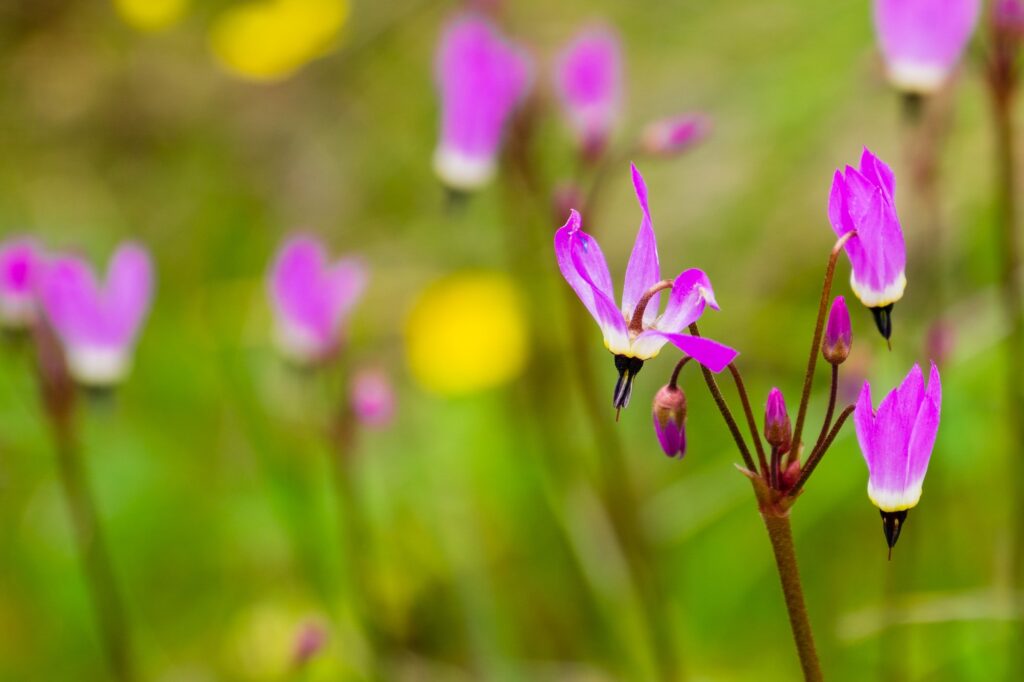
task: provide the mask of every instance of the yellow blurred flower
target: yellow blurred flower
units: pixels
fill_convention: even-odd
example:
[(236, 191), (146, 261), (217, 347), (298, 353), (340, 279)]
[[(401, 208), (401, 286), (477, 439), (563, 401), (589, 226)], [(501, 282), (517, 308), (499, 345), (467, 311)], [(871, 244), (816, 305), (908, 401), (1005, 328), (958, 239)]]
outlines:
[(262, 0), (230, 8), (219, 16), (210, 30), (210, 45), (219, 62), (232, 74), (248, 80), (271, 81), (284, 79), (309, 62), (327, 53), (336, 39), (347, 18), (349, 10), (348, 0)]
[(113, 0), (114, 8), (125, 23), (139, 30), (146, 31), (158, 31), (169, 27), (178, 22), (184, 14), (188, 6), (188, 0)]
[(405, 323), (405, 337), (407, 360), (414, 378), (427, 390), (444, 395), (460, 395), (500, 385), (516, 377), (522, 370), (528, 355), (527, 327), (520, 292), (512, 279), (502, 273), (482, 271), (467, 271), (448, 276), (427, 287), (415, 301)]

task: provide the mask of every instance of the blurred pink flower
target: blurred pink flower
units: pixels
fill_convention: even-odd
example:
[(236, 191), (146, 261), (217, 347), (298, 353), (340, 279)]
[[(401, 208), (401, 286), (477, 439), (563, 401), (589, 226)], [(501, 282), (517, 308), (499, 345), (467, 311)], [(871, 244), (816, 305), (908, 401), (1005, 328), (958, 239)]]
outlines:
[(505, 126), (513, 110), (526, 94), (530, 80), (531, 62), (522, 50), (503, 38), (488, 20), (475, 14), (460, 15), (448, 23), (441, 38), (435, 64), (435, 75), (441, 101), (441, 128), (440, 141), (434, 155), (434, 167), (441, 180), (454, 189), (471, 190), (486, 184), (494, 174), (496, 160)]
[(622, 59), (619, 35), (610, 27), (597, 25), (582, 29), (558, 55), (555, 72), (555, 87), (564, 111), (575, 132), (585, 156), (592, 159), (603, 151), (619, 113), (622, 87)]
[(0, 244), (0, 325), (15, 329), (28, 327), (34, 321), (36, 314), (35, 289), (42, 257), (35, 243), (29, 239), (15, 238)]
[(654, 156), (669, 157), (679, 154), (707, 137), (712, 127), (711, 119), (702, 114), (690, 113), (658, 120), (648, 123), (641, 134), (640, 146), (643, 152)]
[(57, 256), (42, 269), (39, 288), (42, 307), (63, 345), (70, 373), (78, 381), (84, 384), (101, 386), (113, 384), (124, 378), (130, 368), (135, 343), (141, 326), (148, 313), (153, 293), (153, 270), (149, 254), (142, 246), (132, 243), (120, 245), (110, 259), (105, 284), (100, 284), (89, 264), (73, 256)]
[(328, 636), (327, 630), (323, 623), (315, 620), (310, 620), (302, 624), (295, 638), (293, 658), (296, 664), (300, 666), (304, 665), (320, 651), (327, 642)]
[(364, 292), (367, 276), (363, 263), (356, 258), (345, 258), (330, 264), (322, 244), (312, 236), (299, 236), (289, 239), (280, 249), (273, 264), (269, 280), (269, 292), (276, 319), (276, 340), (282, 352), (290, 359), (303, 364), (311, 364), (328, 359), (344, 340), (344, 322)]
[(911, 92), (926, 94), (939, 89), (957, 64), (974, 29), (980, 8), (980, 0), (874, 0), (874, 19), (881, 51), (886, 62), (889, 78), (896, 87)]
[(388, 426), (393, 419), (396, 407), (396, 402), (393, 389), (388, 377), (383, 371), (374, 369), (366, 369), (358, 371), (353, 378), (351, 386), (351, 402), (353, 411), (360, 422), (365, 426), (380, 428)]

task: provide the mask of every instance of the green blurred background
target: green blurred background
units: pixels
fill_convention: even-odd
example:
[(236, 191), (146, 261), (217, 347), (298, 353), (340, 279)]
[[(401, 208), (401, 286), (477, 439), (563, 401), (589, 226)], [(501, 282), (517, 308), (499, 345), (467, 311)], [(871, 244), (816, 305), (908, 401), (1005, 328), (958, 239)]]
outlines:
[[(142, 680), (364, 679), (366, 641), (353, 618), (347, 575), (360, 561), (371, 577), (375, 622), (386, 635), (389, 678), (408, 680), (646, 680), (655, 676), (640, 607), (597, 495), (603, 438), (588, 418), (566, 332), (578, 306), (555, 271), (549, 238), (561, 219), (520, 199), (521, 188), (500, 180), (453, 210), (430, 167), (438, 120), (430, 64), (438, 31), (456, 2), (356, 1), (327, 54), (275, 82), (247, 82), (218, 65), (207, 40), (211, 26), (237, 2), (195, 0), (160, 31), (139, 30), (107, 1), (5, 0), (0, 7), (0, 232), (34, 235), (51, 248), (80, 250), (100, 264), (122, 238), (137, 238), (154, 250), (158, 291), (130, 378), (114, 397), (81, 405), (83, 454), (126, 605)], [(500, 10), (506, 32), (534, 47), (543, 64), (586, 21), (602, 18), (622, 31), (628, 92), (617, 141), (627, 144), (650, 119), (684, 111), (706, 111), (716, 126), (708, 140), (675, 160), (635, 159), (647, 178), (664, 271), (701, 267), (709, 273), (723, 310), (702, 320), (703, 332), (735, 347), (758, 409), (772, 384), (797, 398), (831, 237), (825, 209), (832, 173), (868, 146), (896, 170), (899, 206), (908, 241), (910, 285), (895, 314), (894, 349), (888, 353), (863, 308), (853, 306), (855, 347), (844, 373), (853, 389), (870, 377), (878, 396), (929, 355), (927, 337), (940, 307), (935, 280), (943, 280), (955, 342), (943, 369), (943, 421), (925, 492), (890, 563), (851, 427), (837, 441), (792, 514), (797, 550), (823, 665), (830, 680), (1011, 680), (1006, 661), (1015, 613), (1007, 591), (1008, 461), (997, 320), (989, 111), (976, 48), (937, 106), (947, 118), (938, 183), (944, 254), (934, 248), (934, 221), (914, 197), (899, 99), (883, 80), (866, 0), (763, 2), (519, 0)], [(687, 680), (794, 680), (800, 674), (769, 545), (730, 438), (694, 367), (682, 376), (689, 400), (689, 453), (682, 462), (663, 457), (653, 434), (647, 403), (677, 358), (667, 350), (639, 375), (632, 405), (613, 428), (629, 469), (636, 514), (652, 545), (656, 593)], [(0, 354), (0, 676), (5, 680), (101, 680), (107, 673), (36, 393), (31, 348), (11, 340)], [(264, 276), (278, 243), (295, 228), (319, 233), (336, 252), (361, 252), (373, 270), (369, 292), (357, 310), (342, 366), (384, 365), (395, 381), (400, 408), (390, 429), (359, 434), (355, 488), (370, 532), (357, 561), (342, 552), (324, 430), (345, 371), (305, 375), (286, 368), (273, 347)], [(532, 338), (532, 359), (520, 378), (499, 387), (452, 397), (425, 390), (407, 370), (404, 319), (425, 285), (467, 268), (508, 272), (518, 284)], [(612, 169), (592, 222), (618, 281), (639, 222), (625, 163)], [(548, 93), (542, 70), (533, 153), (545, 191), (575, 170), (573, 142)], [(297, 632), (310, 621), (328, 628), (328, 643), (304, 669), (289, 664)], [(609, 405), (615, 372), (589, 319), (592, 377), (601, 405)], [(826, 380), (821, 369), (809, 429), (822, 418)], [(850, 295), (844, 259), (834, 292)]]

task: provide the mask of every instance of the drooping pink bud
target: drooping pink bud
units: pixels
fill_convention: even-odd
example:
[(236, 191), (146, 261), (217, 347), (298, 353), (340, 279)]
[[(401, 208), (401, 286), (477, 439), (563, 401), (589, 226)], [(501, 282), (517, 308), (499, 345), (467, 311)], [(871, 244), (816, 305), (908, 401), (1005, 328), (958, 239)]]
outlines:
[(677, 155), (703, 140), (710, 132), (712, 128), (711, 119), (702, 114), (684, 114), (651, 122), (646, 126), (641, 134), (640, 145), (643, 152), (652, 156), (669, 157)]
[(653, 401), (653, 421), (656, 434), (659, 442), (666, 455), (672, 458), (677, 457), (681, 458), (685, 455), (686, 447), (685, 421), (687, 404), (684, 392), (677, 387), (670, 385), (665, 385), (657, 392)]
[(778, 449), (780, 453), (787, 453), (791, 447), (792, 431), (791, 424), (783, 394), (778, 388), (772, 387), (767, 400), (765, 414), (764, 435), (769, 444)]
[(822, 343), (822, 354), (831, 365), (841, 365), (849, 355), (852, 344), (852, 331), (849, 313), (843, 296), (837, 296), (833, 301), (827, 322)]
[(360, 422), (368, 427), (381, 428), (388, 426), (391, 422), (394, 416), (396, 404), (394, 393), (390, 382), (387, 376), (383, 371), (375, 369), (365, 369), (357, 372), (352, 381), (351, 392), (351, 402), (353, 411)]
[(36, 246), (30, 239), (13, 239), (0, 244), (0, 325), (12, 329), (23, 329), (31, 325), (36, 315), (35, 290), (41, 258)]

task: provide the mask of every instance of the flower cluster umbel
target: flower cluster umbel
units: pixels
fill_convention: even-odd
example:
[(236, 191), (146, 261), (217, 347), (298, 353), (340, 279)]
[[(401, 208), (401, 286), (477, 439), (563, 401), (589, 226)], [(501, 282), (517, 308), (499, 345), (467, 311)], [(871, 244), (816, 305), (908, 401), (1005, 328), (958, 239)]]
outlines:
[[(894, 202), (895, 182), (891, 169), (865, 148), (858, 167), (836, 172), (827, 212), (838, 239), (830, 254), (799, 407), (793, 422), (781, 390), (772, 387), (765, 404), (763, 430), (759, 429), (740, 371), (734, 363), (736, 350), (700, 336), (697, 324), (706, 307), (719, 308), (708, 276), (698, 269), (685, 270), (673, 279), (662, 279), (646, 186), (636, 166), (632, 167), (633, 184), (642, 213), (639, 231), (626, 269), (621, 304), (616, 305), (614, 288), (604, 255), (596, 241), (582, 229), (582, 217), (574, 209), (553, 240), (560, 272), (599, 326), (618, 373), (612, 405), (619, 411), (628, 405), (635, 374), (669, 342), (683, 353), (669, 381), (654, 397), (652, 415), (657, 440), (668, 457), (682, 458), (686, 451), (687, 398), (679, 385), (679, 373), (692, 358), (697, 361), (745, 462), (742, 471), (752, 480), (762, 515), (785, 516), (851, 414), (855, 420), (858, 439), (869, 470), (868, 496), (881, 512), (885, 537), (891, 553), (910, 508), (917, 504), (938, 429), (942, 386), (934, 363), (926, 389), (920, 367), (916, 364), (905, 381), (873, 409), (870, 384), (865, 382), (859, 401), (837, 412), (839, 369), (852, 351), (852, 325), (844, 296), (837, 296), (828, 307), (838, 257), (845, 249), (852, 267), (851, 288), (873, 315), (879, 330), (888, 342), (892, 332), (890, 311), (905, 289), (905, 245)], [(804, 441), (804, 428), (818, 354), (831, 367), (831, 389), (825, 417), (813, 440)], [(713, 376), (728, 368), (742, 402), (752, 448), (748, 444)], [(668, 302), (660, 313), (659, 295), (668, 289)]]

